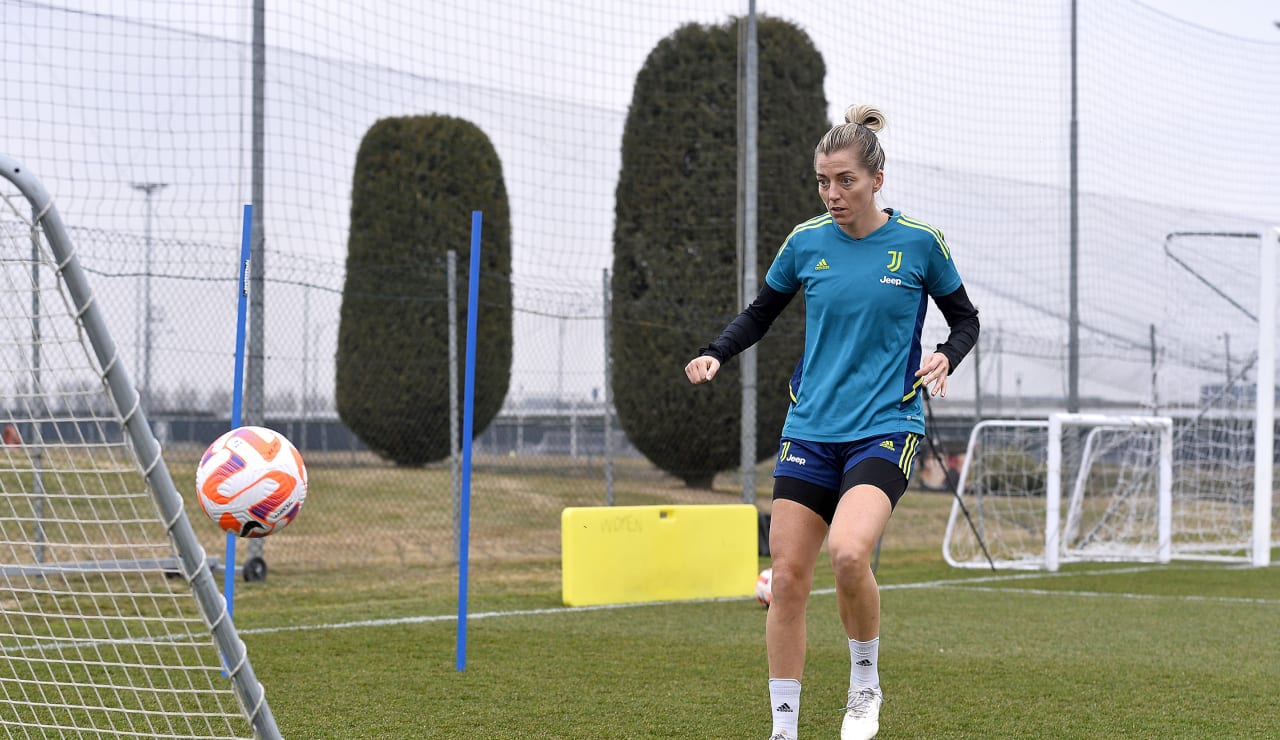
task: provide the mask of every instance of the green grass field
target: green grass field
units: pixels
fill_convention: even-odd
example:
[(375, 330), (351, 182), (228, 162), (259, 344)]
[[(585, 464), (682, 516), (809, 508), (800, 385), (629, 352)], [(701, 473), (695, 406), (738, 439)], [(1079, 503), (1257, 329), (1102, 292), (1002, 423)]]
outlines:
[[(457, 576), (451, 565), (392, 568), (375, 581), (358, 574), (297, 577), (274, 571), (267, 583), (241, 585), (235, 615), (282, 732), (289, 738), (762, 738), (769, 733), (762, 608), (751, 599), (637, 605), (604, 609), (566, 609), (561, 604), (559, 563), (553, 559), (479, 560), (471, 568), (467, 663), (464, 672), (455, 668)], [(1257, 569), (1204, 564), (1067, 566), (1058, 574), (953, 570), (942, 563), (939, 546), (950, 498), (912, 491), (894, 515), (878, 563), (883, 613), (881, 675), (887, 698), (881, 721), (881, 738), (1090, 738), (1094, 737), (1257, 738), (1280, 736), (1280, 567)], [(806, 738), (837, 736), (848, 675), (848, 655), (824, 563), (810, 604), (808, 653), (800, 728)]]

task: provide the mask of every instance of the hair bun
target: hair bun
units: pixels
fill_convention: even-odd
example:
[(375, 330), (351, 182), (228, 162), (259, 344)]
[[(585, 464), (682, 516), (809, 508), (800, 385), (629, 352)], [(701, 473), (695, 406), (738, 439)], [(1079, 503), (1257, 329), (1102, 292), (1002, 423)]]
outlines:
[(861, 105), (850, 105), (845, 112), (845, 122), (864, 126), (873, 132), (877, 132), (884, 128), (885, 120), (883, 113), (876, 107), (865, 104)]

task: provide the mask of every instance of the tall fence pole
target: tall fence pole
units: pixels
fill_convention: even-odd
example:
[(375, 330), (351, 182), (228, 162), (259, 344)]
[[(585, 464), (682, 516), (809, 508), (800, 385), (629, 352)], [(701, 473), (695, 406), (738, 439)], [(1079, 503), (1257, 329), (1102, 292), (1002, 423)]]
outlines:
[(973, 366), (975, 399), (974, 406), (974, 424), (983, 420), (983, 405), (981, 375), (982, 377), (981, 364), (982, 355), (981, 346), (981, 339), (973, 346), (974, 368)]
[[(252, 286), (248, 333), (245, 420), (248, 424), (265, 426), (265, 390), (264, 386), (265, 364), (265, 250), (264, 211), (265, 189), (264, 181), (265, 163), (265, 84), (266, 62), (265, 27), (265, 0), (254, 0), (253, 8), (252, 135), (252, 169), (251, 184), (252, 224), (250, 254), (250, 279)], [(249, 540), (249, 559), (263, 559), (264, 542), (261, 537)]]
[(612, 442), (612, 409), (613, 405), (612, 382), (611, 329), (612, 302), (609, 269), (603, 269), (603, 297), (604, 377), (603, 442), (604, 468), (607, 506), (613, 506), (615, 502), (614, 481), (614, 452)]
[[(741, 304), (753, 300), (758, 288), (757, 267), (758, 107), (758, 51), (755, 0), (749, 0), (746, 22), (746, 34), (740, 98), (743, 136), (742, 165), (742, 263)], [(757, 390), (757, 349), (753, 347), (742, 353), (740, 361), (742, 370), (741, 437), (741, 459), (742, 501), (749, 504), (754, 503), (756, 496), (755, 466), (756, 462)]]
[(1159, 411), (1159, 376), (1157, 334), (1156, 324), (1152, 323), (1149, 326), (1149, 334), (1151, 381), (1150, 385), (1151, 391), (1151, 415), (1158, 415)]
[(1078, 117), (1077, 59), (1078, 13), (1076, 0), (1071, 1), (1070, 54), (1069, 191), (1069, 283), (1068, 370), (1067, 411), (1074, 413), (1079, 411), (1079, 290), (1078, 286), (1079, 210), (1078, 165)]
[(461, 558), (461, 510), (459, 470), (460, 446), (459, 435), (458, 376), (457, 305), (456, 274), (457, 252), (451, 249), (447, 251), (446, 261), (447, 287), (448, 345), (449, 372), (450, 472), (454, 546), (453, 551), (456, 557)]

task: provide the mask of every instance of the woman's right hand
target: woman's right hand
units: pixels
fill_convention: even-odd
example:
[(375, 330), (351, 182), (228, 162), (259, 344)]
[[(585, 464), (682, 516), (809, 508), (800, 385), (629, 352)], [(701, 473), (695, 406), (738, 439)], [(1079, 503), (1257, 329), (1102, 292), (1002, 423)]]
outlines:
[(686, 376), (692, 384), (699, 384), (713, 380), (720, 367), (720, 362), (711, 356), (704, 355), (695, 358), (686, 365), (685, 370)]

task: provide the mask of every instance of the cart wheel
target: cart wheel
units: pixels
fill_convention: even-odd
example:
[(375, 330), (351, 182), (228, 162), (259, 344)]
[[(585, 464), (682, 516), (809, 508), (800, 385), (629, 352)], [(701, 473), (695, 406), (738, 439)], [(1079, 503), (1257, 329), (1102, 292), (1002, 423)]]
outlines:
[(268, 569), (266, 562), (262, 557), (251, 557), (245, 563), (243, 567), (243, 579), (247, 582), (260, 582), (265, 581)]

